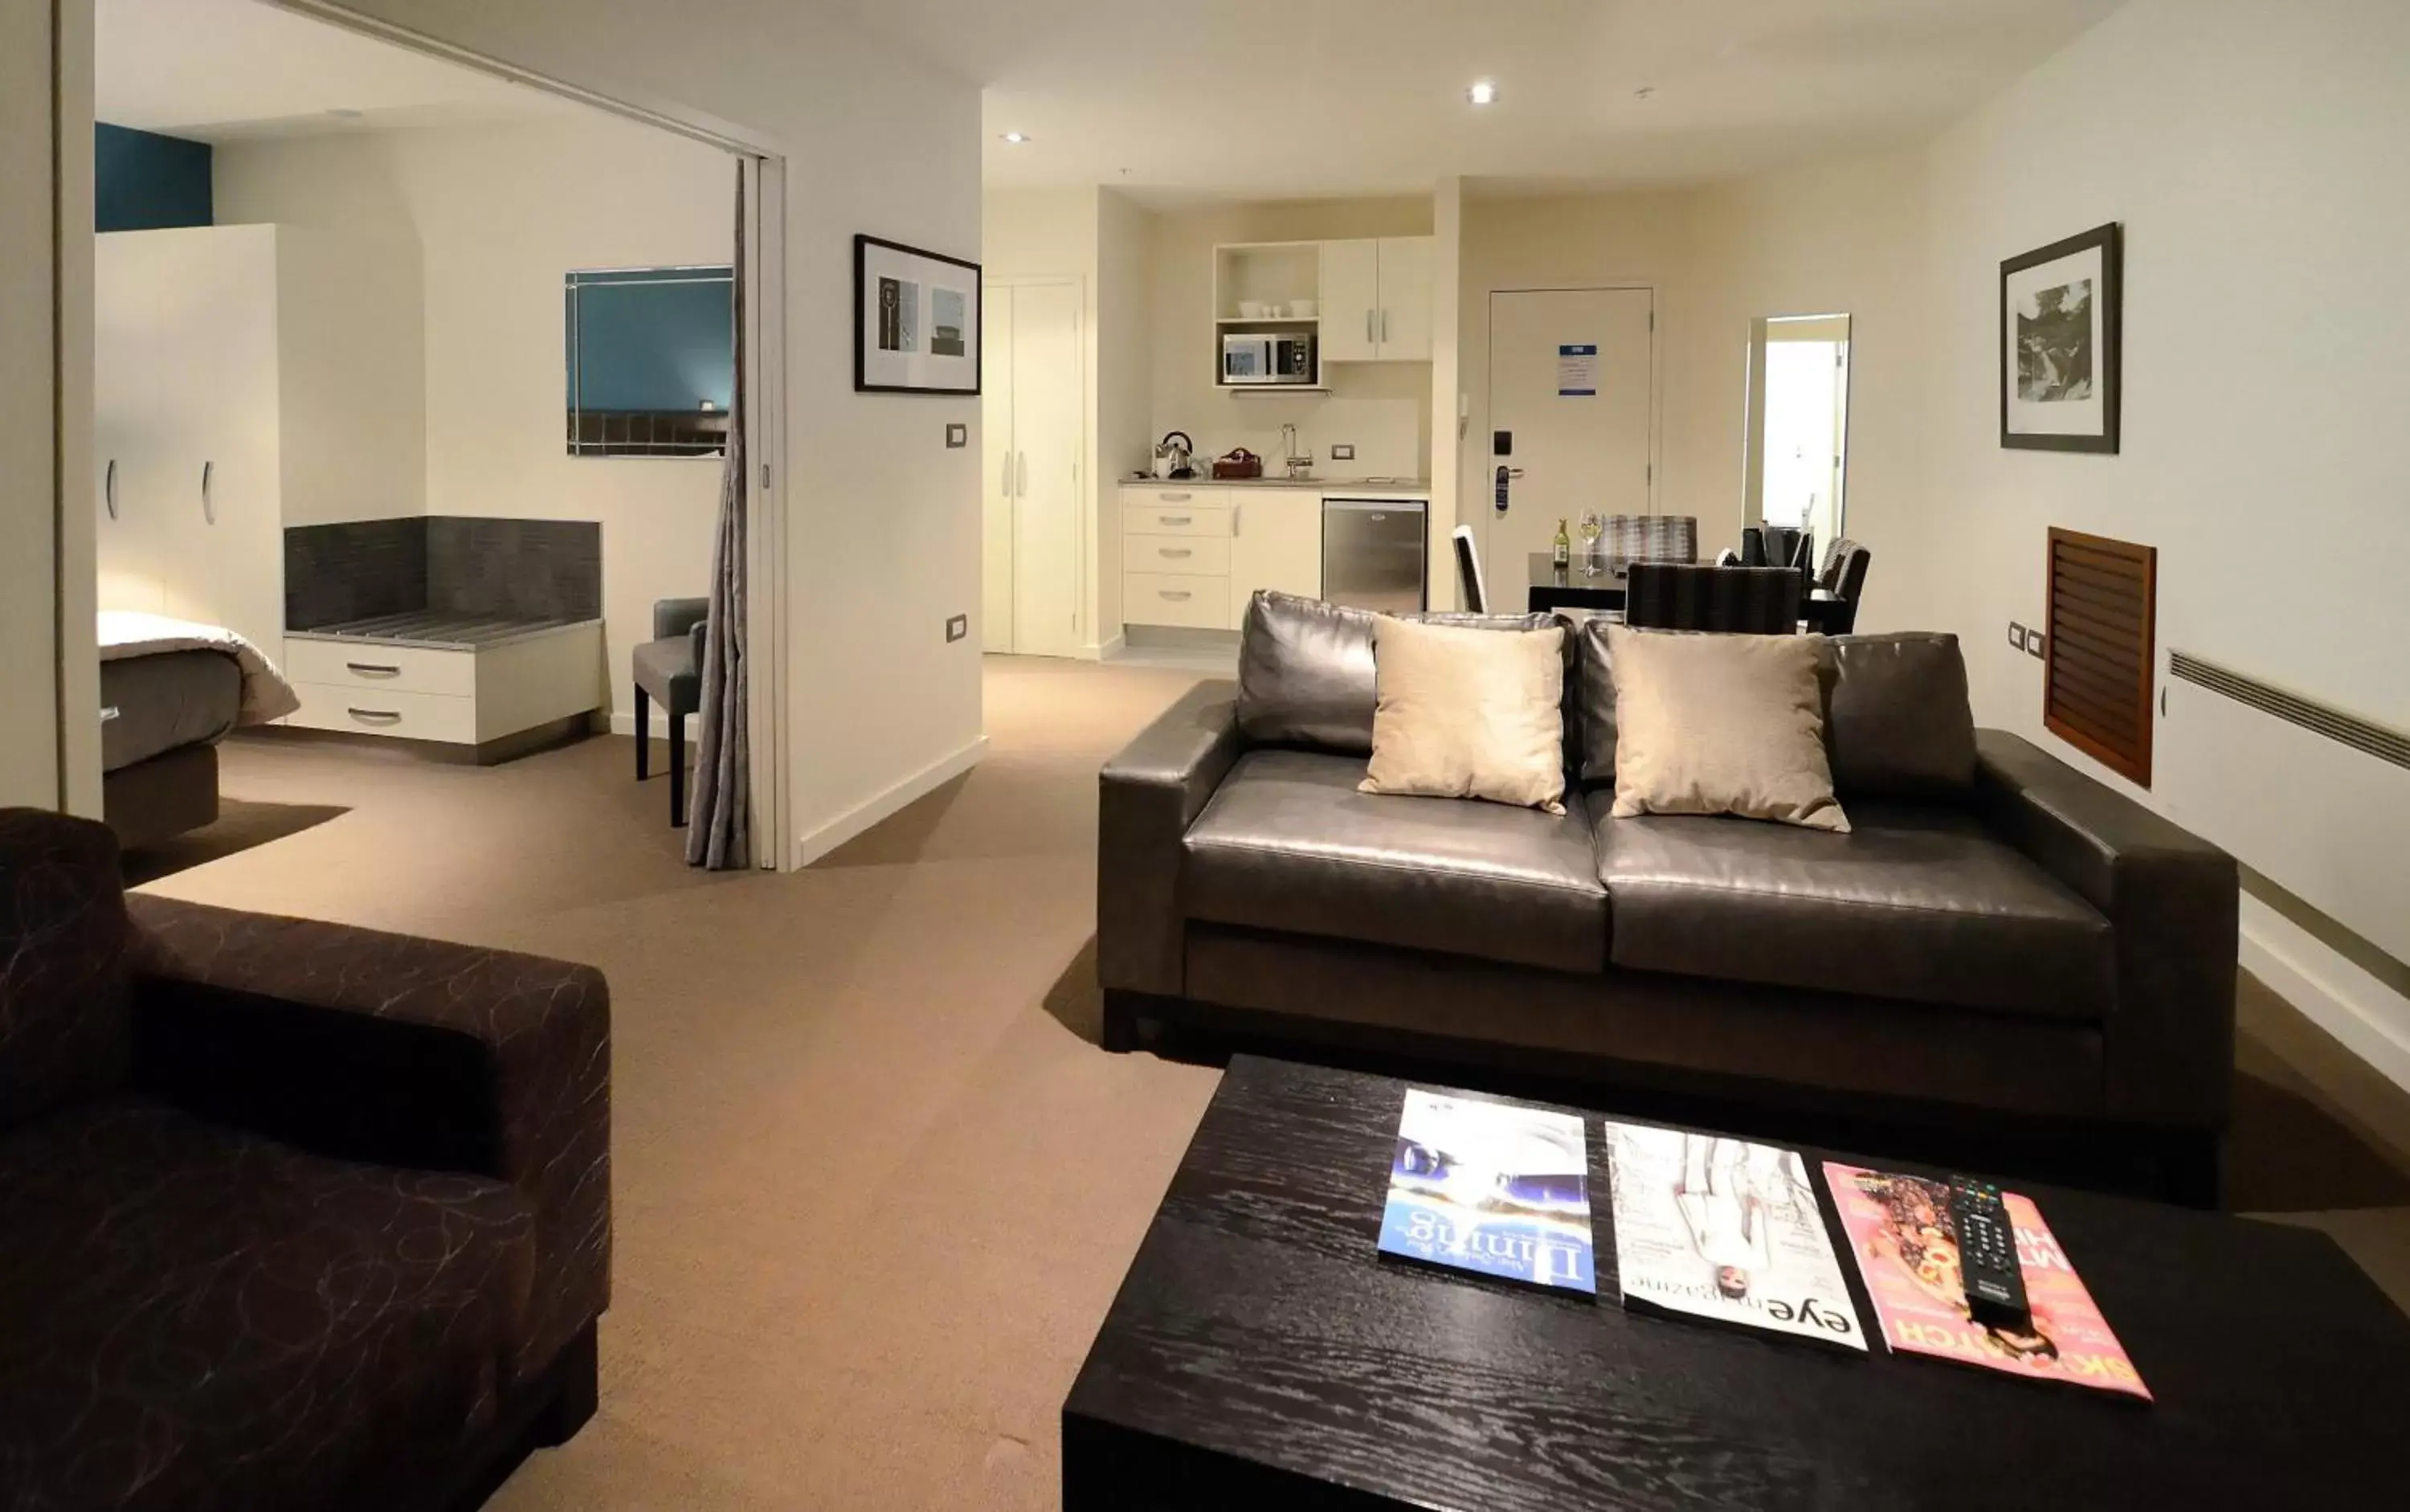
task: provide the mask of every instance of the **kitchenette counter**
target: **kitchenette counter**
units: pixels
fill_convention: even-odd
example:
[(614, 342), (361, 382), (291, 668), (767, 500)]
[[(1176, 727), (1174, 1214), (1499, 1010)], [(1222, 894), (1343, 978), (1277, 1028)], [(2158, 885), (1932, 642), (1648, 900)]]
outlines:
[(1206, 476), (1183, 480), (1162, 480), (1144, 475), (1131, 475), (1120, 481), (1124, 487), (1203, 487), (1292, 491), (1336, 496), (1356, 496), (1369, 494), (1429, 495), (1430, 487), (1430, 480), (1386, 476), (1350, 478), (1315, 477), (1293, 480), (1285, 476), (1271, 475), (1257, 478), (1216, 479)]

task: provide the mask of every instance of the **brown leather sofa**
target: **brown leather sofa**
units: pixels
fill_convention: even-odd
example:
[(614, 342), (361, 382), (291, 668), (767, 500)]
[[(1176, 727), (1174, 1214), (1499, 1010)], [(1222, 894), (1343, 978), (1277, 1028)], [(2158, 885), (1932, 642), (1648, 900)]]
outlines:
[(123, 894), (116, 844), (105, 826), (33, 810), (0, 810), (0, 1506), (90, 1511), (436, 1508), (475, 1504), (535, 1445), (564, 1442), (595, 1409), (595, 1327), (609, 1296), (608, 991), (592, 968), (497, 952)]
[[(2181, 1196), (2213, 1200), (2232, 1078), (2238, 877), (2230, 857), (2011, 734), (1974, 729), (1956, 640), (1944, 634), (1840, 636), (1824, 643), (1828, 754), (1853, 832), (1844, 836), (1724, 817), (1611, 818), (1616, 707), (1603, 621), (1569, 628), (1566, 709), (1567, 814), (1357, 792), (1372, 744), (1373, 670), (1370, 615), (1268, 593), (1250, 606), (1238, 680), (1198, 685), (1102, 769), (1097, 955), (1109, 1048), (1131, 1049), (1164, 1026), (1471, 1067), (1991, 1125), (2032, 1119), (2134, 1134)], [(1459, 623), (1526, 628), (1550, 619), (1448, 618)]]

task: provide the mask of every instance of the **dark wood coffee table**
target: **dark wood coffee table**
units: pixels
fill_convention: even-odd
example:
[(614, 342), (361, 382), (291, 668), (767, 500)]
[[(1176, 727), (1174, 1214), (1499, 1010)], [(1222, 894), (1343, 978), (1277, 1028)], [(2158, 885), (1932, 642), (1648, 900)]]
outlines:
[(1062, 1420), (1066, 1512), (1280, 1506), (1547, 1509), (1696, 1507), (2388, 1507), (2410, 1505), (2410, 1474), (2402, 1458), (2410, 1392), (2410, 1323), (2324, 1234), (2025, 1184), (2154, 1391), (2153, 1405), (1875, 1350), (1866, 1356), (1624, 1311), (1616, 1301), (1599, 1124), (1590, 1123), (1601, 1299), (1594, 1302), (1379, 1261), (1375, 1243), (1403, 1083), (1242, 1056), (1232, 1062), (1066, 1403)]

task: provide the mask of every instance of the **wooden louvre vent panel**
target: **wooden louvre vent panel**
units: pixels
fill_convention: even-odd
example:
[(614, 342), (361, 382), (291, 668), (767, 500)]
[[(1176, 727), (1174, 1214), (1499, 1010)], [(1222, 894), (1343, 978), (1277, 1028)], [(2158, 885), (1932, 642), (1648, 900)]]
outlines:
[(2048, 592), (2044, 723), (2051, 732), (2145, 788), (2151, 783), (2155, 657), (2156, 548), (2054, 528), (2049, 531)]

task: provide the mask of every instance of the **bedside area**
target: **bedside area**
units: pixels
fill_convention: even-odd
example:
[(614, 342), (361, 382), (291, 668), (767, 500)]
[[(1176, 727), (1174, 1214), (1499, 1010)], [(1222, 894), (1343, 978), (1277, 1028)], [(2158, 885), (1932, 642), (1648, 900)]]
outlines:
[(425, 516), (289, 529), (286, 532), (287, 629), (284, 640), (285, 669), (302, 703), (286, 726), (409, 744), (435, 758), (490, 764), (584, 736), (607, 703), (598, 524)]

